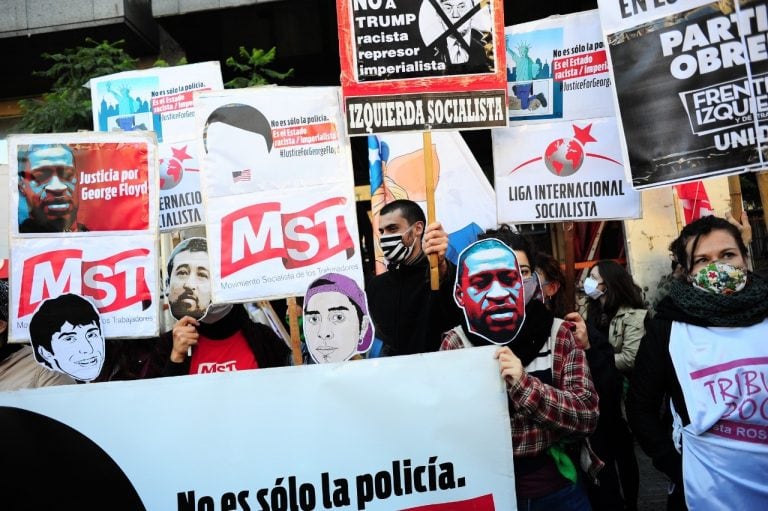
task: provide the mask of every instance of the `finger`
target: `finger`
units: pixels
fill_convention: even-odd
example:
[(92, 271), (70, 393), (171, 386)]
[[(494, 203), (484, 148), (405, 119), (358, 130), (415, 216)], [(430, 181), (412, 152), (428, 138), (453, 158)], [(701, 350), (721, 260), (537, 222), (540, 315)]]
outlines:
[(185, 326), (192, 325), (196, 327), (199, 326), (199, 322), (194, 318), (190, 316), (185, 316), (183, 317), (177, 321), (177, 325), (181, 326)]

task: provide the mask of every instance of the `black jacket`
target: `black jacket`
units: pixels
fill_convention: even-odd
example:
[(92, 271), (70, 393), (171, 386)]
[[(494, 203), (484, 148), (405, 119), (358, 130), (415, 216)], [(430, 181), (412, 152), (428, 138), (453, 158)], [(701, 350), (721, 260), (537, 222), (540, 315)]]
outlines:
[(669, 351), (672, 322), (677, 321), (702, 326), (706, 326), (677, 307), (668, 296), (659, 303), (656, 316), (646, 323), (646, 333), (641, 342), (635, 362), (635, 367), (628, 394), (627, 413), (631, 428), (643, 450), (650, 456), (655, 467), (669, 476), (673, 482), (681, 483), (682, 479), (681, 457), (675, 448), (672, 440), (667, 405), (670, 397), (676, 411), (681, 418), (684, 426), (690, 422), (681, 387), (676, 375)]
[(412, 265), (390, 265), (388, 271), (371, 279), (366, 288), (370, 314), (375, 326), (376, 337), (382, 340), (384, 346), (382, 351), (383, 355), (403, 355), (435, 351), (439, 349), (442, 334), (461, 323), (463, 316), (453, 297), (455, 267), (448, 261), (448, 271), (437, 292), (430, 289), (429, 266), (427, 258), (423, 258)]

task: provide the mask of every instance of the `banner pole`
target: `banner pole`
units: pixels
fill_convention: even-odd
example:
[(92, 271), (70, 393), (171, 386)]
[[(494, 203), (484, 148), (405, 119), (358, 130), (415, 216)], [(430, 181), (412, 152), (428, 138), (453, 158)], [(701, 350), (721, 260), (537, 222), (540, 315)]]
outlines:
[(565, 306), (567, 312), (571, 312), (576, 311), (575, 300), (575, 263), (574, 240), (574, 222), (568, 221), (561, 224), (563, 229), (565, 253)]
[(763, 217), (766, 227), (768, 227), (768, 171), (762, 171), (764, 172), (757, 173), (756, 176), (763, 212)]
[(287, 306), (289, 318), (289, 323), (292, 357), (294, 365), (303, 365), (303, 359), (301, 349), (300, 331), (298, 322), (299, 308), (295, 297), (287, 297)]
[[(434, 182), (433, 155), (432, 146), (431, 132), (428, 128), (423, 134), (423, 148), (425, 176), (425, 185), (427, 201), (427, 223), (428, 225), (436, 221), (435, 205)], [(430, 254), (429, 257), (431, 290), (439, 290), (439, 277), (438, 258), (436, 254)]]
[(740, 222), (743, 209), (742, 198), (742, 194), (739, 175), (728, 176), (728, 183), (730, 198), (730, 210), (733, 218)]

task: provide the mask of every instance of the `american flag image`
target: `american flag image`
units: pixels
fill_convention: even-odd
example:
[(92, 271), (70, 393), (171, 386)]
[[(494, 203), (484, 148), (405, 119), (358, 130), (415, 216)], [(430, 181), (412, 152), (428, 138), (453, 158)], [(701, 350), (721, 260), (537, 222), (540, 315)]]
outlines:
[(246, 169), (241, 171), (232, 171), (233, 182), (245, 182), (251, 180), (251, 169)]

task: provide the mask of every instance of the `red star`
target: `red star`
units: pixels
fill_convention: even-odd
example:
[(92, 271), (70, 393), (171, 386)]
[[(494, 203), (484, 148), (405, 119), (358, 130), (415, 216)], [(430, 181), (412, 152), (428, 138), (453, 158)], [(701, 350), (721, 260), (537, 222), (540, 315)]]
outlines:
[(574, 132), (574, 138), (580, 142), (583, 148), (588, 142), (597, 142), (597, 140), (591, 136), (590, 129), (591, 131), (592, 124), (591, 124), (584, 128), (580, 128), (576, 125), (572, 125)]
[(171, 149), (173, 154), (173, 158), (175, 158), (180, 161), (178, 162), (182, 162), (186, 159), (191, 159), (193, 158), (189, 155), (188, 155), (186, 151), (188, 146), (185, 146), (180, 149), (179, 149), (172, 147)]

